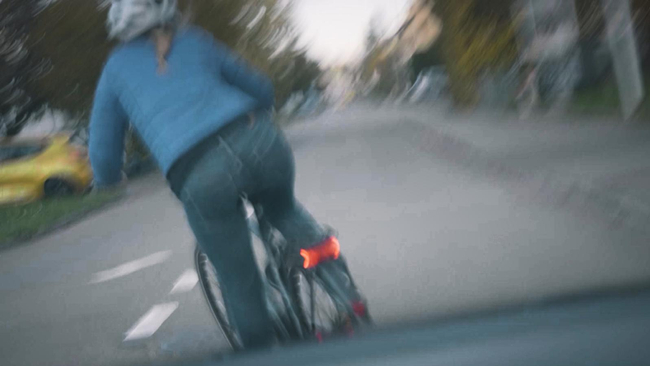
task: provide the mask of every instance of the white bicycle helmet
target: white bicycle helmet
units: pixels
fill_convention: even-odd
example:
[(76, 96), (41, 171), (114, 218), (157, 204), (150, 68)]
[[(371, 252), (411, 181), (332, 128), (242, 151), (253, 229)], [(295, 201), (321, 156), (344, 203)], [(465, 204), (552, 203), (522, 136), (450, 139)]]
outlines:
[(111, 6), (109, 11), (107, 25), (110, 39), (116, 39), (125, 42), (141, 35), (147, 31), (155, 27), (172, 23), (178, 14), (177, 4), (177, 0), (111, 0)]

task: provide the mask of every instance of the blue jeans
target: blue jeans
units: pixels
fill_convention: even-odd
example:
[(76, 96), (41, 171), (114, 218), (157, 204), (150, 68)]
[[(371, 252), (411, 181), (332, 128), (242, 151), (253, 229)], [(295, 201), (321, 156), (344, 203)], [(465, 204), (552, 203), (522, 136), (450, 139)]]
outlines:
[(255, 262), (249, 230), (242, 201), (244, 196), (255, 205), (262, 205), (265, 219), (283, 235), (289, 244), (301, 247), (313, 245), (324, 239), (325, 232), (306, 210), (294, 198), (294, 163), (292, 151), (280, 130), (275, 127), (267, 113), (257, 113), (254, 118), (243, 117), (227, 125), (218, 133), (208, 138), (189, 152), (175, 164), (168, 176), (171, 187), (184, 206), (188, 220), (201, 248), (213, 263), (218, 275), (223, 295), (228, 303), (229, 317), (238, 330), (245, 348), (265, 347), (274, 340), (273, 328), (266, 304), (260, 273)]

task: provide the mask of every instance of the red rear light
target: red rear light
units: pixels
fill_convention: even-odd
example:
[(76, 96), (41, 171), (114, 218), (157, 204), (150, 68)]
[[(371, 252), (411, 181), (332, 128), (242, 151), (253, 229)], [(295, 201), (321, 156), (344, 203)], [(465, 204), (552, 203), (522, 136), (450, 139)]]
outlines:
[(357, 316), (361, 317), (365, 317), (367, 313), (367, 309), (365, 304), (361, 301), (356, 301), (352, 303), (352, 307), (353, 311)]
[(340, 245), (338, 240), (334, 236), (330, 237), (320, 244), (310, 248), (300, 250), (300, 255), (304, 258), (303, 267), (307, 269), (316, 267), (320, 263), (330, 260), (338, 259), (340, 252)]

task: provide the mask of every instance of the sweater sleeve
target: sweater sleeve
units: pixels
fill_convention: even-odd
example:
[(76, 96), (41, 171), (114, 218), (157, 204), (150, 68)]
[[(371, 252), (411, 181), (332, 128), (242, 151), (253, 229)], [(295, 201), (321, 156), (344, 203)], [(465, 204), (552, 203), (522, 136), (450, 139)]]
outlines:
[(94, 103), (91, 115), (89, 137), (89, 156), (94, 175), (95, 185), (100, 186), (109, 186), (119, 183), (122, 178), (122, 173), (125, 136), (128, 124), (128, 120), (112, 86), (110, 75), (105, 68), (100, 79), (95, 95)]
[(230, 84), (240, 89), (258, 100), (262, 109), (270, 109), (274, 106), (275, 100), (275, 95), (273, 83), (267, 76), (247, 64), (245, 60), (235, 54), (224, 45), (215, 42), (214, 45), (217, 56), (220, 60), (220, 72), (224, 79)]

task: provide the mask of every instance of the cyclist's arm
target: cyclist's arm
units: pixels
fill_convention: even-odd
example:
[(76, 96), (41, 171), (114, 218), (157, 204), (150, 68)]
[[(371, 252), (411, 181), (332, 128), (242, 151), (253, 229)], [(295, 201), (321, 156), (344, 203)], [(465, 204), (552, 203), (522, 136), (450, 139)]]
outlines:
[(91, 116), (89, 136), (89, 155), (94, 177), (94, 186), (103, 187), (116, 185), (122, 181), (122, 175), (124, 143), (128, 120), (111, 85), (111, 78), (105, 69), (99, 82), (96, 92)]
[(270, 109), (274, 106), (275, 100), (274, 87), (272, 81), (265, 75), (259, 71), (248, 65), (246, 61), (229, 50), (225, 46), (215, 43), (216, 50), (221, 56), (221, 63), (220, 70), (221, 74), (226, 81), (242, 90), (259, 101), (260, 105), (263, 109)]

